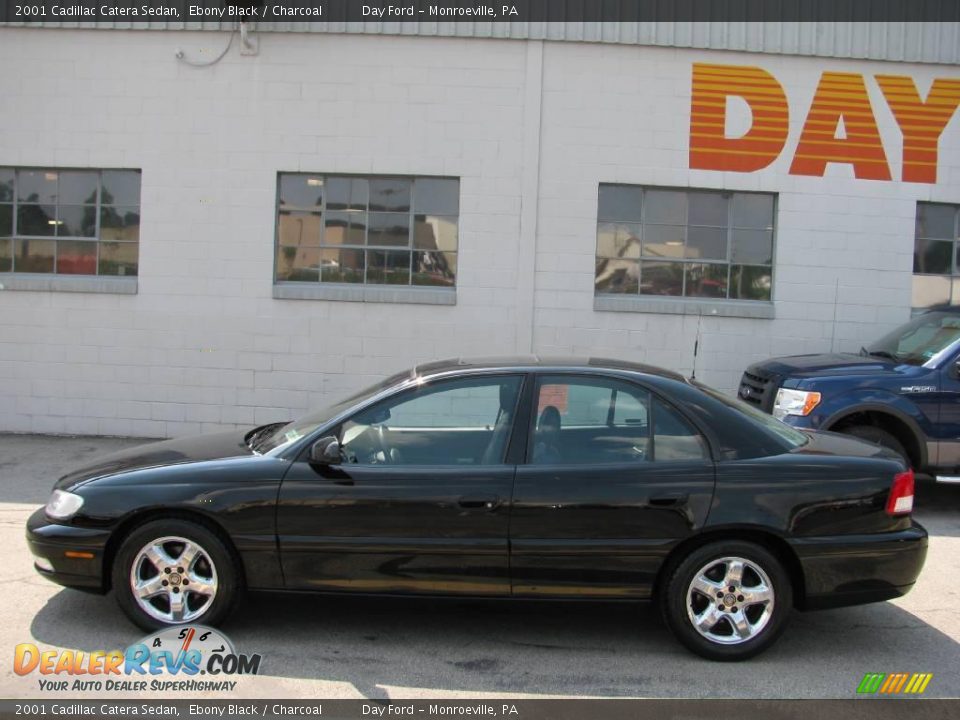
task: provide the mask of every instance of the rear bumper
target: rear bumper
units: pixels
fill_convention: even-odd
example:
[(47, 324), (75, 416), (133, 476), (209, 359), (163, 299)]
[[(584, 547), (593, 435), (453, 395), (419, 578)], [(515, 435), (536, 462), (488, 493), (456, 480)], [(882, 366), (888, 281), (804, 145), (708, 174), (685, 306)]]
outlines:
[(800, 609), (820, 609), (884, 601), (905, 595), (913, 586), (925, 562), (928, 544), (928, 534), (922, 526), (915, 522), (905, 530), (889, 533), (794, 539), (791, 543), (799, 559), (803, 570), (805, 583), (805, 599)]
[[(35, 559), (35, 568), (40, 575), (63, 586), (95, 593), (105, 593), (108, 587), (103, 574), (105, 549), (110, 532), (106, 529), (82, 528), (54, 523), (47, 518), (44, 509), (40, 508), (27, 520), (26, 537), (28, 546)], [(70, 557), (66, 553), (79, 553), (93, 557)], [(42, 567), (39, 561), (47, 567)]]

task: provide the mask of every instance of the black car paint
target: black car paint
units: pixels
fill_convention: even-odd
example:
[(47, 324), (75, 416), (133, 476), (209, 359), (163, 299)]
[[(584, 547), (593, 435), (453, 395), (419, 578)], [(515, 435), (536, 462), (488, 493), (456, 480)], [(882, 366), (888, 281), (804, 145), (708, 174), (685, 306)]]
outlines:
[[(652, 596), (665, 561), (709, 538), (745, 537), (760, 540), (777, 552), (797, 577), (799, 606), (820, 607), (887, 599), (907, 592), (922, 568), (927, 543), (925, 531), (908, 517), (891, 518), (882, 511), (894, 475), (904, 469), (901, 461), (874, 446), (845, 437), (812, 433), (807, 446), (773, 456), (732, 458), (711, 426), (728, 411), (677, 375), (630, 364), (538, 361), (478, 364), (437, 363), (420, 370), (422, 382), (464, 374), (519, 373), (527, 377), (505, 464), (464, 468), (344, 465), (319, 467), (307, 462), (307, 448), (341, 422), (352, 410), (275, 454), (257, 455), (245, 442), (251, 430), (162, 442), (118, 453), (60, 479), (57, 488), (78, 490), (86, 500), (80, 514), (59, 524), (39, 510), (29, 520), (27, 535), (33, 553), (53, 560), (56, 572), (40, 572), (60, 584), (102, 592), (109, 589), (109, 566), (121, 535), (153, 515), (174, 513), (206, 523), (234, 544), (250, 589), (339, 591), (531, 597), (641, 599)], [(702, 463), (649, 463), (647, 467), (534, 466), (524, 463), (535, 373), (609, 375), (642, 385), (669, 402), (707, 436), (713, 458)], [(411, 386), (411, 379), (372, 397), (358, 409)], [(91, 551), (93, 560), (64, 558), (65, 549)]]

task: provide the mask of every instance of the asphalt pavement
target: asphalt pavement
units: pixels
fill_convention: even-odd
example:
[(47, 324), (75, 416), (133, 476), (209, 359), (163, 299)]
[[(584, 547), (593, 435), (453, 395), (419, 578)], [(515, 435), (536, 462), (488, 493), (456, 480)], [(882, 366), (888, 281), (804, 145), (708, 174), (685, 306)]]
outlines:
[[(223, 629), (241, 652), (262, 654), (261, 674), (239, 678), (235, 697), (368, 698), (546, 697), (775, 698), (852, 698), (865, 672), (933, 672), (926, 697), (960, 697), (960, 487), (918, 483), (916, 517), (931, 534), (928, 562), (915, 589), (903, 599), (860, 607), (796, 614), (776, 646), (758, 658), (739, 664), (712, 663), (692, 655), (673, 640), (653, 606), (638, 605), (335, 598), (280, 594), (251, 596)], [(0, 652), (12, 660), (16, 644), (32, 643), (44, 649), (106, 650), (126, 647), (144, 635), (124, 617), (112, 599), (60, 588), (36, 575), (22, 533), (27, 516), (46, 500), (53, 481), (71, 467), (103, 454), (144, 441), (112, 438), (0, 435), (0, 567), (5, 605), (0, 612)], [(36, 674), (17, 676), (10, 661), (0, 664), (0, 697), (103, 697), (104, 692), (42, 692)], [(160, 692), (111, 693), (111, 697), (162, 697)], [(181, 693), (182, 698), (219, 696)]]

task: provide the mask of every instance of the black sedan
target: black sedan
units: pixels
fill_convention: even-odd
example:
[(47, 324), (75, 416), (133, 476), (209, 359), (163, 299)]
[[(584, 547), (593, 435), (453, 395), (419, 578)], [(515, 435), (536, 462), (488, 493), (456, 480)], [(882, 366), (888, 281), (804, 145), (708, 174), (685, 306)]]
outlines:
[(247, 589), (561, 599), (656, 600), (677, 639), (693, 651), (718, 661), (748, 658), (773, 644), (793, 609), (832, 607), (897, 598), (911, 589), (925, 561), (928, 534), (912, 520), (913, 474), (890, 451), (847, 436), (796, 430), (741, 403), (669, 371), (618, 361), (517, 358), (491, 361), (445, 361), (416, 367), (297, 422), (156, 443), (118, 453), (60, 478), (47, 505), (29, 518), (27, 536), (39, 573), (62, 585), (104, 593), (112, 588), (122, 609), (145, 630), (185, 623), (219, 624)]

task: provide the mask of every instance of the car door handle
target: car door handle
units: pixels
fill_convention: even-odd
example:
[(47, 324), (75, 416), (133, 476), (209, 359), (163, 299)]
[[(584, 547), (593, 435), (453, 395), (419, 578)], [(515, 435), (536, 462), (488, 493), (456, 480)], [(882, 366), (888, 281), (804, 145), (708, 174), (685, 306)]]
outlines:
[(500, 504), (500, 498), (497, 496), (464, 496), (459, 499), (458, 503), (461, 508), (468, 509), (482, 509), (492, 511), (496, 509)]
[(682, 505), (686, 504), (688, 500), (688, 494), (676, 493), (653, 496), (650, 499), (648, 504), (659, 507), (666, 507)]

